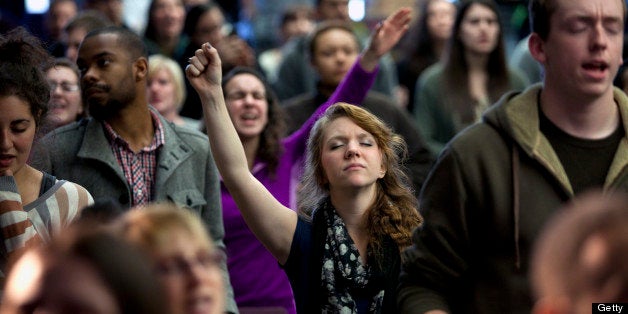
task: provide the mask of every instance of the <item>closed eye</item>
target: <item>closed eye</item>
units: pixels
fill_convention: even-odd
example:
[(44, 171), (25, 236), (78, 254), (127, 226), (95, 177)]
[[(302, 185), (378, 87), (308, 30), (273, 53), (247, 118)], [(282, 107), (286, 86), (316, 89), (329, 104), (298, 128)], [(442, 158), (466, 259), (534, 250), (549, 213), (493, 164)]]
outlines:
[(26, 128), (12, 128), (12, 132), (15, 133), (22, 133), (26, 131), (28, 129)]
[(577, 20), (570, 24), (568, 29), (571, 33), (575, 34), (580, 33), (586, 30), (588, 26), (586, 22), (581, 20)]
[(30, 123), (30, 121), (26, 120), (18, 120), (20, 121), (16, 121), (11, 124), (11, 131), (15, 133), (22, 133), (29, 129)]
[(246, 94), (242, 92), (233, 92), (235, 93), (231, 93), (227, 94), (227, 100), (237, 100), (242, 99), (244, 98)]

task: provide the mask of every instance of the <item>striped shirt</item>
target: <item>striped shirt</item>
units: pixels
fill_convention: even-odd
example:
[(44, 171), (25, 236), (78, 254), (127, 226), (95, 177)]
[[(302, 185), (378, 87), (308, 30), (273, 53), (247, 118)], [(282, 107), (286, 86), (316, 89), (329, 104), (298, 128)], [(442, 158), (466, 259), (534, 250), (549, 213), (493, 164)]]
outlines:
[[(4, 273), (6, 264), (10, 255), (20, 250), (40, 243), (49, 241), (51, 237), (70, 224), (84, 207), (93, 204), (93, 199), (87, 190), (79, 185), (63, 180), (56, 180), (54, 185), (46, 191), (42, 191), (41, 195), (31, 203), (23, 205), (15, 180), (13, 176), (0, 176), (0, 233), (2, 237), (2, 245), (0, 249), (0, 270)], [(0, 277), (5, 276), (1, 272)]]
[(131, 206), (146, 204), (152, 200), (154, 183), (157, 164), (157, 158), (158, 150), (165, 142), (163, 129), (159, 117), (155, 114), (151, 108), (150, 112), (155, 131), (153, 139), (150, 145), (143, 148), (137, 153), (132, 150), (127, 141), (118, 135), (108, 123), (103, 121), (106, 136), (110, 142), (113, 153), (122, 169), (124, 175), (131, 190)]

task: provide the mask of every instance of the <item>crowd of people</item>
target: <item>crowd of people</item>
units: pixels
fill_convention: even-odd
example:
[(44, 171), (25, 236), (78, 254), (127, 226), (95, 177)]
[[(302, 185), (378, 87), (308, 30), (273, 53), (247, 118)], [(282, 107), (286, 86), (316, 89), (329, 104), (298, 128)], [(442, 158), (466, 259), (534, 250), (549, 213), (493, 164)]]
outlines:
[(626, 302), (628, 235), (621, 227), (628, 219), (628, 97), (624, 88), (625, 0), (529, 0), (530, 31), (509, 55), (502, 4), (494, 0), (418, 0), (416, 8), (400, 7), (373, 25), (350, 21), (347, 0), (318, 0), (312, 5), (287, 6), (277, 30), (277, 46), (260, 52), (250, 38), (241, 36), (224, 4), (212, 1), (150, 0), (142, 33), (124, 24), (121, 0), (52, 0), (43, 32), (15, 24), (0, 32), (0, 251), (1, 313), (313, 313), (571, 313), (590, 310), (593, 302)]

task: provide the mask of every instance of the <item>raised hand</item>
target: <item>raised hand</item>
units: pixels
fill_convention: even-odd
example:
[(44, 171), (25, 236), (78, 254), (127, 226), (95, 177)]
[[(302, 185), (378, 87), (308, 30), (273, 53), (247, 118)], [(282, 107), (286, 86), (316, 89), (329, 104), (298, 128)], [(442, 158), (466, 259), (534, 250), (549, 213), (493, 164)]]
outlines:
[(409, 28), (412, 9), (408, 7), (404, 7), (399, 9), (390, 15), (383, 21), (379, 23), (371, 33), (368, 45), (362, 53), (361, 65), (367, 69), (373, 67), (378, 63), (380, 58), (391, 50), (399, 41)]
[(208, 93), (212, 88), (221, 87), (222, 72), (221, 65), (221, 60), (216, 49), (208, 43), (204, 43), (201, 47), (195, 51), (195, 55), (189, 59), (189, 65), (185, 68), (186, 75), (191, 84), (198, 93), (201, 98), (208, 96)]
[(373, 51), (373, 52), (380, 57), (390, 51), (394, 47), (409, 28), (412, 9), (407, 7), (399, 9), (387, 17), (384, 21), (379, 23), (373, 31), (370, 40), (367, 50)]

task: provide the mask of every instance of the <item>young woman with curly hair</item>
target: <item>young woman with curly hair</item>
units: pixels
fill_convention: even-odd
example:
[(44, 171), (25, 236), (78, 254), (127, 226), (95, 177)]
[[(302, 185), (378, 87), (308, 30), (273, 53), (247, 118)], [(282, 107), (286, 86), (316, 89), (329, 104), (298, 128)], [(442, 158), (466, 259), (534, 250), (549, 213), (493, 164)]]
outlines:
[[(410, 243), (411, 231), (422, 222), (406, 176), (399, 169), (399, 156), (403, 156), (405, 145), (383, 122), (364, 109), (344, 103), (319, 108), (309, 122), (317, 121), (312, 128), (306, 148), (305, 173), (301, 181), (299, 196), (299, 214), (286, 206), (250, 172), (247, 157), (236, 132), (238, 122), (228, 116), (231, 110), (225, 102), (221, 85), (221, 61), (215, 48), (206, 44), (196, 51), (187, 70), (188, 78), (201, 97), (208, 134), (213, 153), (224, 182), (249, 228), (286, 271), (294, 294), (298, 313), (342, 312), (347, 311), (359, 312), (394, 313), (396, 306), (396, 289), (400, 263), (400, 251)], [(380, 57), (389, 50), (406, 30), (409, 19), (409, 9), (400, 9), (374, 30), (371, 43), (357, 62), (363, 67), (372, 71)], [(331, 98), (335, 99), (345, 90), (346, 80)]]

